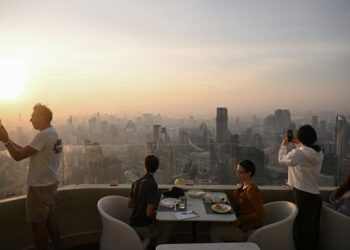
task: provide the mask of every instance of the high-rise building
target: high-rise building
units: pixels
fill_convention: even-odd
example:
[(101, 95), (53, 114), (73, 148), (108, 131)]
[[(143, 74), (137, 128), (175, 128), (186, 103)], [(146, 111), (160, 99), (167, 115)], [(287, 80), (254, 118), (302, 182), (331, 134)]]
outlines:
[(349, 139), (348, 136), (348, 130), (349, 130), (347, 122), (345, 117), (340, 115), (339, 114), (336, 118), (335, 138), (336, 146), (336, 152), (337, 156), (341, 159), (343, 157), (344, 153), (346, 150), (347, 143)]
[(343, 168), (346, 156), (349, 152), (350, 129), (350, 128), (345, 117), (341, 115), (337, 115), (336, 120), (335, 136), (336, 148), (336, 154), (338, 158), (338, 180), (339, 182), (346, 171), (347, 173), (347, 169)]
[(312, 127), (316, 130), (318, 130), (318, 116), (312, 116), (312, 122), (311, 120)]
[(158, 142), (159, 144), (160, 134), (161, 125), (153, 125), (153, 130), (154, 140), (157, 144)]
[(198, 130), (198, 135), (199, 133), (198, 139), (198, 143), (204, 145), (208, 143), (208, 132), (207, 125), (205, 123), (201, 123)]
[(216, 142), (219, 143), (223, 143), (227, 141), (228, 137), (228, 117), (227, 108), (223, 107), (219, 107), (217, 108), (216, 125)]
[(274, 122), (275, 118), (273, 117), (275, 116), (271, 114), (267, 116), (264, 120), (264, 129), (265, 131), (269, 131), (275, 127)]
[(326, 121), (322, 120), (320, 122), (320, 131), (325, 131), (326, 129)]
[(178, 136), (179, 140), (179, 144), (182, 145), (188, 145), (188, 135), (187, 131), (184, 131), (186, 130), (180, 128), (179, 131)]
[(90, 118), (88, 121), (88, 125), (89, 131), (94, 132), (96, 132), (97, 128), (97, 119), (94, 117)]
[(68, 129), (73, 130), (73, 117), (71, 116), (69, 116), (67, 123)]
[(169, 143), (169, 138), (167, 132), (166, 127), (162, 127), (161, 130), (161, 142), (163, 143), (167, 143), (165, 144)]
[(287, 110), (277, 109), (279, 110), (275, 110), (274, 115), (274, 122), (275, 128), (280, 130), (283, 132), (288, 129), (291, 121), (291, 116), (290, 111), (286, 109)]

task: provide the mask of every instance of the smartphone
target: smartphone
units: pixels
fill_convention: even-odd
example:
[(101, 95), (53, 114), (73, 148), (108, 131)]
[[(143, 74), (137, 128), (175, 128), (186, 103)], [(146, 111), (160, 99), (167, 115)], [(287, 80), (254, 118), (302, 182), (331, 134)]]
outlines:
[(288, 141), (292, 141), (293, 137), (293, 130), (287, 130), (287, 135)]

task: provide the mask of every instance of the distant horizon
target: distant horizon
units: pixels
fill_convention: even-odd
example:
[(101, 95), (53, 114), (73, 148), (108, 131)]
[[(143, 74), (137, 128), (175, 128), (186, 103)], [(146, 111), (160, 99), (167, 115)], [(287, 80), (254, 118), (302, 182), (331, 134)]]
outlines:
[[(88, 113), (73, 114), (69, 114), (65, 115), (58, 113), (48, 105), (48, 106), (53, 112), (53, 125), (57, 121), (64, 119), (68, 119), (70, 116), (81, 119), (83, 118), (87, 119), (95, 116), (99, 113), (101, 116), (108, 115), (115, 115), (123, 119), (125, 116), (130, 119), (140, 117), (144, 114), (150, 114), (155, 116), (160, 115), (164, 118), (175, 119), (189, 119), (192, 115), (196, 121), (196, 119), (210, 120), (215, 119), (216, 115), (216, 107), (211, 114), (202, 114), (196, 113), (182, 114), (171, 114), (156, 112), (126, 112), (128, 111), (120, 112), (108, 112), (100, 111)], [(234, 119), (238, 118), (243, 122), (252, 120), (253, 116), (263, 119), (270, 115), (273, 115), (275, 110), (280, 109), (286, 109), (290, 111), (292, 120), (310, 117), (313, 115), (320, 116), (318, 117), (327, 116), (333, 113), (334, 119), (337, 114), (341, 115), (350, 116), (350, 111), (346, 112), (339, 112), (335, 110), (321, 110), (318, 112), (310, 111), (294, 112), (287, 108), (277, 108), (269, 112), (253, 113), (234, 114), (230, 112), (230, 110), (228, 107), (228, 114), (229, 122), (236, 122), (229, 119)], [(26, 110), (22, 110), (25, 112), (14, 113), (9, 116), (0, 116), (0, 118), (5, 125), (7, 121), (11, 124), (17, 124), (21, 116), (21, 123), (28, 123), (29, 126), (30, 124), (29, 120), (32, 109), (31, 107)]]

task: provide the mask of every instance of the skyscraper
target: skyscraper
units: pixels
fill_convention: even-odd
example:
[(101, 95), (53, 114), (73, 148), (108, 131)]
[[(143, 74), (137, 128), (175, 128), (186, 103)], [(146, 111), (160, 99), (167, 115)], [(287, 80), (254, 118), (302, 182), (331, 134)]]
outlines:
[(343, 147), (347, 145), (347, 141), (348, 127), (347, 122), (345, 117), (341, 115), (337, 115), (336, 120), (335, 136), (336, 148), (336, 152), (337, 156), (341, 159), (343, 156), (344, 150), (345, 148)]
[(311, 120), (312, 126), (315, 130), (318, 130), (318, 116), (312, 116), (312, 122)]
[(153, 131), (154, 139), (155, 143), (159, 143), (160, 135), (161, 125), (156, 124), (158, 125), (153, 125)]
[(223, 143), (227, 141), (228, 139), (228, 119), (227, 108), (223, 107), (219, 107), (217, 108), (216, 125), (216, 142), (219, 143)]
[(274, 111), (274, 121), (275, 129), (281, 130), (281, 132), (285, 132), (289, 128), (291, 120), (291, 115), (289, 110), (285, 109), (286, 110), (278, 109)]
[(342, 180), (342, 172), (347, 172), (347, 169), (343, 169), (344, 160), (345, 160), (347, 153), (348, 155), (349, 150), (348, 145), (349, 147), (350, 133), (350, 129), (346, 119), (345, 116), (339, 115), (337, 115), (336, 120), (335, 136), (336, 148), (336, 155), (338, 158), (338, 181)]

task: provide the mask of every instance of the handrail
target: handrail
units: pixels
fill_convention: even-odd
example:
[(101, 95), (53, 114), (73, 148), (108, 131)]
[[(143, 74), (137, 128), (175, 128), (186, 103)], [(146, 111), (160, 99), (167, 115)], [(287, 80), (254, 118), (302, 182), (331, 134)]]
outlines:
[[(57, 210), (58, 218), (62, 235), (84, 235), (85, 233), (101, 231), (101, 222), (96, 206), (97, 202), (101, 197), (111, 195), (118, 195), (127, 197), (130, 192), (130, 184), (121, 184), (117, 186), (113, 186), (97, 184), (82, 184), (78, 185), (72, 185), (58, 188), (58, 199)], [(21, 196), (0, 200), (0, 218), (1, 224), (6, 226), (0, 227), (0, 240), (2, 249), (22, 249), (32, 245), (33, 239), (30, 225), (25, 222), (25, 202), (26, 196)], [(260, 188), (264, 203), (280, 200), (292, 200), (291, 192), (288, 188), (281, 186), (260, 186)], [(229, 193), (237, 187), (230, 185), (195, 185), (193, 186), (180, 186), (186, 189), (196, 188), (211, 191), (221, 191)], [(334, 190), (334, 187), (326, 188), (321, 188), (321, 196), (326, 200), (330, 192)], [(168, 189), (173, 185), (159, 185), (160, 193)]]

